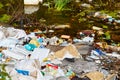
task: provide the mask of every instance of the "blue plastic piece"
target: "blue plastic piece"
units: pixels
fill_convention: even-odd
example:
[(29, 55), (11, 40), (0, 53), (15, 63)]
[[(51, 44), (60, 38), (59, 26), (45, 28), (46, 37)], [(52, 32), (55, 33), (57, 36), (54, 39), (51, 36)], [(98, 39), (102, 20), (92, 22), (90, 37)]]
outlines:
[(40, 43), (44, 42), (43, 41), (43, 38), (39, 38), (38, 41)]
[(1, 52), (0, 54), (0, 58), (2, 58), (3, 54)]
[(39, 49), (40, 48), (45, 48), (45, 46), (44, 45), (40, 45)]
[(32, 51), (36, 48), (38, 48), (33, 44), (27, 44), (24, 46), (26, 50), (31, 51)]
[(21, 70), (15, 69), (19, 74), (26, 75), (28, 76), (29, 75), (29, 71)]
[(95, 49), (96, 52), (100, 54), (98, 55), (103, 55), (104, 53), (99, 49)]

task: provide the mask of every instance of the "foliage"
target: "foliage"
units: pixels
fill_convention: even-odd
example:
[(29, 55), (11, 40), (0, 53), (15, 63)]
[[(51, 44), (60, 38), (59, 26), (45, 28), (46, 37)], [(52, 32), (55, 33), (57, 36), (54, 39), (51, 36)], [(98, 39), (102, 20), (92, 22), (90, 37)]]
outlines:
[(10, 20), (11, 16), (6, 14), (3, 14), (0, 18), (0, 22), (2, 22), (6, 23)]
[(55, 4), (55, 7), (58, 11), (63, 10), (68, 3), (72, 1), (70, 0), (54, 0)]
[(4, 64), (0, 64), (0, 80), (11, 80), (11, 79), (8, 73), (6, 72), (5, 67), (7, 65)]
[(23, 16), (23, 0), (1, 0), (1, 2), (0, 2), (3, 6), (1, 8), (2, 12), (1, 10), (2, 13), (0, 15), (1, 15), (0, 18), (0, 22), (4, 22), (10, 24), (12, 24), (13, 23), (21, 17), (22, 14)]
[(2, 5), (4, 4), (0, 3), (0, 9), (4, 6)]
[(89, 9), (85, 9), (83, 10), (75, 16), (80, 18), (78, 20), (80, 24), (86, 23), (83, 25), (86, 25), (86, 27), (90, 27), (88, 26), (92, 25), (88, 19), (87, 20), (87, 16), (90, 12), (95, 11), (90, 9), (88, 10)]
[(118, 17), (117, 16), (118, 11), (112, 11), (104, 10), (99, 11), (104, 14), (108, 14), (108, 15), (113, 17), (114, 18)]
[(61, 11), (65, 9), (67, 9), (67, 5), (73, 0), (44, 0), (44, 1), (43, 5), (48, 7), (50, 9), (56, 9), (57, 11)]
[(117, 12), (114, 12), (112, 11), (108, 13), (106, 13), (114, 18), (118, 17), (117, 16)]
[[(115, 18), (116, 17), (115, 6), (111, 6), (113, 5), (117, 2), (119, 2), (119, 0), (94, 0), (90, 3), (87, 1), (89, 0), (78, 0), (80, 2), (76, 2), (77, 0), (44, 0), (45, 5), (41, 3), (41, 5), (39, 5), (39, 9), (36, 13), (29, 15), (26, 16), (29, 17), (29, 18), (31, 22), (34, 21), (33, 23), (38, 20), (38, 23), (40, 19), (43, 18), (47, 21), (44, 23), (48, 25), (51, 24), (58, 23), (62, 24), (69, 23), (73, 26), (71, 27), (78, 28), (82, 29), (83, 26), (88, 27), (94, 24), (95, 23), (89, 23), (91, 22), (87, 19), (86, 15), (91, 12), (94, 11), (94, 12), (99, 11), (100, 11), (109, 15)], [(23, 0), (1, 0), (0, 4), (0, 8), (4, 9), (5, 12), (0, 16), (0, 21), (5, 22), (9, 22), (10, 24), (14, 24), (14, 26), (17, 26), (17, 22), (16, 25), (14, 22), (20, 21), (21, 17), (21, 16), (25, 18), (23, 15), (24, 14), (23, 11)], [(84, 3), (90, 4), (92, 7), (89, 8), (81, 7), (81, 4), (85, 4)], [(115, 11), (112, 11), (113, 10)]]

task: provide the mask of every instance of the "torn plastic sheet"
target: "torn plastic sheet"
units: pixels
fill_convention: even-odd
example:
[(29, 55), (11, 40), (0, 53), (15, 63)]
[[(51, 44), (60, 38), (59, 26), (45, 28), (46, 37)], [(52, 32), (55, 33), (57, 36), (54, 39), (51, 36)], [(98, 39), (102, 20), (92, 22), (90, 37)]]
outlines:
[(71, 67), (71, 70), (75, 72), (77, 74), (81, 74), (81, 72), (85, 72), (85, 73), (98, 70), (99, 67), (97, 66), (95, 62), (91, 62), (80, 60), (82, 59), (79, 59), (75, 60), (75, 62), (70, 62), (66, 60), (63, 60), (61, 65), (60, 66), (65, 68), (63, 69), (68, 69), (68, 67)]

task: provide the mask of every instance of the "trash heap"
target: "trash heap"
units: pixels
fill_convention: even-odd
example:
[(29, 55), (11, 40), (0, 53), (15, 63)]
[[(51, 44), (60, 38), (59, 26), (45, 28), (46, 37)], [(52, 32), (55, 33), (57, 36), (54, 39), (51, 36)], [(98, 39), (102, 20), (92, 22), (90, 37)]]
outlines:
[[(0, 55), (0, 59), (1, 65), (5, 64), (5, 70), (10, 77), (4, 77), (3, 75), (0, 75), (0, 79), (3, 80), (3, 76), (5, 80), (119, 80), (120, 78), (120, 67), (119, 69), (120, 61), (119, 63), (120, 58), (119, 51), (120, 51), (120, 47), (113, 46), (109, 45), (106, 44), (106, 45), (101, 42), (98, 43), (94, 43), (94, 38), (95, 34), (93, 32), (92, 35), (87, 35), (83, 37), (84, 34), (80, 33), (81, 39), (77, 38), (77, 37), (72, 40), (71, 40), (69, 35), (61, 35), (61, 37), (54, 36), (50, 38), (46, 36), (44, 36), (36, 35), (35, 32), (31, 32), (30, 34), (26, 34), (24, 30), (12, 28), (6, 28), (1, 26), (0, 29), (0, 48), (1, 50)], [(1, 68), (0, 72), (3, 72), (3, 69)], [(114, 49), (111, 51), (110, 53), (110, 49)]]

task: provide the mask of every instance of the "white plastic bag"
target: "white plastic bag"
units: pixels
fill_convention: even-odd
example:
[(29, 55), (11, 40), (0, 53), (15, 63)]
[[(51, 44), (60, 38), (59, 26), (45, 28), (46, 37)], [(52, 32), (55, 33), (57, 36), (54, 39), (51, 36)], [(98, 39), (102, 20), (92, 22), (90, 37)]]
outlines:
[(26, 57), (26, 56), (20, 53), (13, 52), (10, 50), (2, 50), (2, 52), (5, 56), (13, 58), (19, 60), (27, 58)]
[[(15, 70), (19, 73), (17, 70), (19, 70), (28, 71), (27, 75), (30, 76), (37, 77), (37, 73), (38, 71), (36, 70), (39, 70), (41, 66), (40, 65), (38, 60), (31, 60), (33, 59), (29, 60), (31, 59), (25, 59), (27, 60), (22, 60), (15, 65)], [(27, 74), (21, 73), (19, 74), (25, 75)]]
[(33, 52), (34, 53), (32, 53), (30, 58), (33, 59), (38, 59), (41, 63), (43, 60), (43, 59), (47, 57), (49, 53), (50, 49), (44, 48), (35, 48)]

